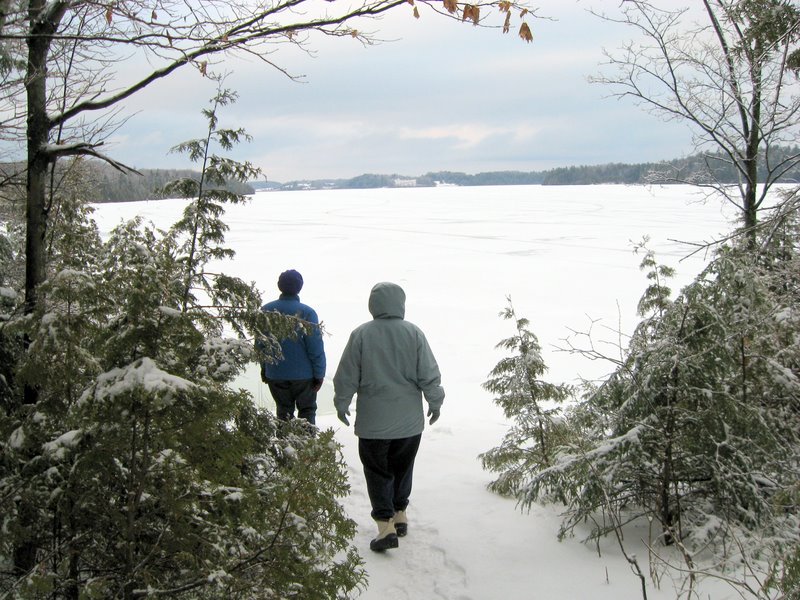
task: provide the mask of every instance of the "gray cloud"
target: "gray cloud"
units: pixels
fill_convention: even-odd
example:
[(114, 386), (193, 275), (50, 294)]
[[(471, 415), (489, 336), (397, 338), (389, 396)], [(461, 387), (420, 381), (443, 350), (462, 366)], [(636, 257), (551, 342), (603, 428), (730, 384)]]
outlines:
[[(366, 48), (351, 39), (314, 39), (315, 59), (286, 47), (272, 59), (305, 79), (299, 84), (253, 60), (229, 61), (218, 68), (232, 72), (225, 84), (239, 91), (239, 102), (221, 113), (223, 126), (245, 127), (255, 140), (238, 148), (235, 154), (260, 166), (269, 179), (281, 181), (304, 178), (349, 177), (368, 172), (414, 175), (444, 169), (471, 172), (508, 169), (535, 170), (577, 164), (661, 160), (690, 152), (690, 135), (678, 124), (661, 122), (628, 103), (606, 98), (609, 91), (587, 82), (587, 77), (598, 72), (604, 46), (619, 46), (630, 32), (587, 14), (584, 3), (548, 0), (537, 4), (558, 21), (531, 21), (535, 40), (528, 45), (515, 36), (447, 21), (427, 12), (418, 22), (403, 11), (370, 26), (391, 42)], [(170, 147), (182, 140), (201, 136), (204, 125), (200, 112), (214, 92), (214, 85), (190, 69), (132, 99), (127, 109), (138, 112), (115, 137), (114, 155), (139, 167), (188, 166), (185, 158), (167, 154)]]

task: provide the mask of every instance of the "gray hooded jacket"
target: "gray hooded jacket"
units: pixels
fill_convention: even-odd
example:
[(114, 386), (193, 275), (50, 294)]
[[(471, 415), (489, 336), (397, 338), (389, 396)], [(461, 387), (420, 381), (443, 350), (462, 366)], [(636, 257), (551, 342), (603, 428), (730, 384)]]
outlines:
[(349, 408), (353, 395), (357, 393), (355, 431), (358, 437), (369, 439), (401, 439), (423, 433), (425, 418), (422, 401), (423, 394), (431, 409), (439, 410), (445, 397), (438, 366), (424, 334), (416, 325), (404, 320), (405, 308), (405, 293), (399, 285), (384, 282), (375, 285), (370, 294), (369, 309), (374, 319), (359, 326), (352, 332), (342, 355), (333, 381), (335, 390), (334, 402), (338, 412), (343, 412)]

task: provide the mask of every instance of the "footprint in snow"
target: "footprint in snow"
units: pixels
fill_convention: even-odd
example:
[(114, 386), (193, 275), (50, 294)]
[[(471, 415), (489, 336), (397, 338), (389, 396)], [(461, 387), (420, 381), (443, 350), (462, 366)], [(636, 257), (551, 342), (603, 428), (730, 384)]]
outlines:
[[(399, 548), (380, 553), (369, 552), (369, 540), (375, 535), (376, 529), (374, 522), (356, 516), (359, 527), (355, 542), (362, 551), (370, 583), (366, 591), (360, 596), (359, 600), (417, 600), (421, 598), (433, 600), (473, 600), (467, 592), (467, 574), (461, 566), (449, 558), (446, 552), (438, 542), (440, 532), (431, 524), (425, 522), (424, 516), (409, 511), (409, 534), (399, 540)], [(364, 509), (369, 516), (369, 504), (367, 500)]]

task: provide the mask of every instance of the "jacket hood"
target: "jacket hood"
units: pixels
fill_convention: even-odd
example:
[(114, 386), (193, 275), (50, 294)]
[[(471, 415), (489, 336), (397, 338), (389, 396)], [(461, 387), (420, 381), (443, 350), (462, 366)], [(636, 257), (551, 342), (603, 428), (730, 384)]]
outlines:
[(375, 319), (382, 318), (398, 318), (403, 319), (405, 312), (405, 294), (403, 290), (399, 285), (388, 282), (382, 282), (375, 285), (371, 290), (368, 307), (370, 312)]

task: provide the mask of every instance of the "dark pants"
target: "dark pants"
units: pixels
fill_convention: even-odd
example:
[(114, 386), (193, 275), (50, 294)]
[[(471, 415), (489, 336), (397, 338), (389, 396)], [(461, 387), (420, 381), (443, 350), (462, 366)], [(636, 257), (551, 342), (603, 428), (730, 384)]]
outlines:
[(313, 379), (303, 380), (274, 380), (270, 379), (266, 382), (276, 403), (276, 413), (279, 419), (286, 421), (293, 419), (295, 410), (299, 418), (306, 419), (309, 423), (314, 424), (317, 406)]
[(421, 441), (421, 434), (412, 437), (390, 440), (369, 439), (359, 438), (359, 454), (364, 470), (372, 510), (371, 515), (375, 520), (387, 520), (393, 517), (394, 513), (406, 509), (411, 491), (414, 461)]

